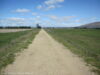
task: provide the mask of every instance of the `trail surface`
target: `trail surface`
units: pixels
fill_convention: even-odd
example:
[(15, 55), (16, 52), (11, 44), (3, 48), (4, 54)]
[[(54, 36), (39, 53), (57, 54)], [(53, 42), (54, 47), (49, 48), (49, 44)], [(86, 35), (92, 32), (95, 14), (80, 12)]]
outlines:
[(19, 56), (17, 56), (15, 62), (12, 64), (7, 66), (5, 70), (5, 75), (94, 75), (85, 64), (81, 59), (72, 53), (66, 48), (62, 45), (56, 41), (49, 35), (43, 30), (41, 30), (34, 40), (32, 44), (30, 45), (28, 49), (25, 49), (22, 53), (21, 52)]

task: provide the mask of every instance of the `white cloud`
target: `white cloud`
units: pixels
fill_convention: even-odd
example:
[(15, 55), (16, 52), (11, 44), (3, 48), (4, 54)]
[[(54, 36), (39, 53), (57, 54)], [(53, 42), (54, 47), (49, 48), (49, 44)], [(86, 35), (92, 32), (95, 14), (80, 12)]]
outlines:
[(0, 25), (3, 26), (36, 26), (37, 22), (38, 23), (42, 26), (49, 27), (47, 26), (57, 27), (61, 27), (65, 26), (67, 27), (70, 26), (68, 27), (73, 26), (77, 26), (83, 24), (85, 24), (91, 22), (100, 21), (100, 18), (99, 20), (95, 20), (98, 19), (96, 17), (84, 18), (79, 18), (76, 16), (62, 16), (50, 15), (46, 15), (42, 16), (44, 15), (40, 16), (42, 15), (38, 16), (37, 15), (32, 18), (27, 18), (15, 17), (11, 17), (3, 19), (0, 19)]
[(11, 17), (9, 18), (1, 19), (0, 21), (3, 21), (1, 22), (0, 23), (0, 25), (5, 26), (32, 26), (33, 24), (33, 20), (29, 19), (31, 18), (25, 18), (15, 17)]
[(40, 19), (42, 17), (40, 16), (36, 16), (37, 19)]
[(43, 16), (45, 18), (42, 18), (42, 16), (35, 16), (34, 18), (24, 18), (16, 17), (12, 17), (1, 20), (1, 21), (0, 25), (7, 26), (36, 26), (37, 22), (38, 23), (42, 26), (46, 27), (50, 26), (53, 27), (54, 26), (55, 27), (60, 26), (58, 27), (66, 26), (70, 23), (66, 22), (68, 21), (68, 19), (64, 20), (65, 18), (69, 18), (70, 17), (71, 18), (73, 16), (69, 16), (63, 17), (65, 16), (61, 17), (53, 15), (45, 15), (47, 16)]
[(77, 23), (79, 25), (83, 25), (88, 23), (92, 23), (93, 22), (100, 21), (100, 19), (98, 20), (98, 18), (96, 17), (90, 17), (86, 18), (82, 18), (74, 20), (73, 19), (73, 23)]
[(47, 17), (54, 21), (59, 22), (66, 22), (76, 17), (77, 16), (63, 16), (61, 17), (53, 15), (47, 15)]
[(33, 12), (32, 14), (33, 16), (37, 15), (37, 13)]
[(44, 1), (42, 5), (38, 5), (37, 8), (38, 9), (46, 10), (50, 10), (55, 8), (59, 8), (63, 6), (59, 4), (64, 2), (64, 0), (47, 0), (45, 1)]
[[(74, 18), (75, 20), (76, 16), (63, 16), (49, 15), (45, 15), (46, 18), (49, 18), (43, 21), (41, 21), (42, 25), (47, 26), (45, 25), (49, 26), (47, 25), (54, 27), (52, 26), (56, 27), (60, 27), (67, 26), (73, 25), (71, 24), (76, 25), (72, 23), (76, 23), (74, 22), (73, 21)], [(47, 21), (46, 22), (46, 20), (47, 20)], [(44, 24), (44, 22), (45, 22), (45, 23)]]
[(42, 9), (43, 8), (42, 5), (38, 5), (37, 8), (38, 9)]
[(56, 8), (56, 6), (55, 5), (51, 5), (49, 6), (44, 10), (48, 10)]
[(75, 22), (78, 23), (82, 21), (80, 19), (76, 19)]
[(8, 18), (8, 20), (13, 21), (24, 21), (26, 19), (22, 18), (12, 17), (10, 18)]
[(19, 8), (17, 9), (13, 12), (22, 13), (26, 13), (31, 11), (29, 9), (21, 8), (23, 9)]
[(46, 5), (54, 5), (55, 4), (64, 2), (64, 0), (48, 0), (44, 2)]
[(57, 20), (59, 18), (57, 16), (53, 15), (48, 15), (46, 16), (53, 20)]

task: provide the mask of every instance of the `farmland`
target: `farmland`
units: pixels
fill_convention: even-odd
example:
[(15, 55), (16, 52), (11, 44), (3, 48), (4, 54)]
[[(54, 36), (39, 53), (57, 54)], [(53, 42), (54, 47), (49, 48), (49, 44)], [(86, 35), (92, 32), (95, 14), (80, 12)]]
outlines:
[(17, 56), (16, 57), (16, 58), (13, 63), (14, 64), (11, 64), (6, 67), (5, 68), (2, 72), (1, 74), (4, 75), (19, 75), (17, 74), (22, 75), (22, 74), (24, 75), (28, 74), (29, 75), (95, 75), (94, 72), (91, 72), (89, 67), (86, 64), (85, 66), (85, 62), (81, 61), (79, 57), (74, 54), (67, 49), (61, 44), (57, 41), (52, 38), (44, 29), (41, 29), (40, 31), (32, 42), (27, 49), (26, 49)]
[(100, 30), (98, 29), (69, 29), (63, 28), (61, 29), (46, 29), (47, 32), (54, 38), (61, 43), (71, 50), (74, 54), (75, 53), (81, 57), (85, 58), (84, 59), (88, 64), (88, 65), (92, 66), (90, 65), (94, 66), (93, 69), (93, 71), (95, 71), (100, 74)]
[(13, 32), (17, 32), (21, 31), (32, 30), (30, 29), (0, 29), (0, 33), (4, 33)]
[(39, 31), (38, 29), (32, 29), (34, 30), (19, 31), (17, 33), (15, 29), (15, 32), (13, 29), (13, 32), (11, 32), (7, 31), (9, 32), (8, 34), (6, 29), (6, 33), (0, 33), (0, 70), (9, 64), (13, 62), (16, 55), (15, 53), (16, 53), (23, 50), (24, 49), (28, 47), (28, 46), (32, 41), (35, 36)]

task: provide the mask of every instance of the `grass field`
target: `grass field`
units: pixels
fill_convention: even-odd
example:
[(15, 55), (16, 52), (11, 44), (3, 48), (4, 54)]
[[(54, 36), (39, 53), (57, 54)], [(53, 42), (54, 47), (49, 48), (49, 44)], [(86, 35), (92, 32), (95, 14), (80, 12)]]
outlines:
[(54, 38), (65, 45), (67, 47), (74, 53), (78, 54), (79, 56), (83, 57), (88, 64), (89, 65), (90, 63), (93, 67), (94, 66), (93, 72), (94, 71), (95, 71), (100, 74), (100, 30), (98, 29), (68, 29), (64, 28), (66, 29), (46, 29), (47, 32), (53, 36), (53, 38)]
[(31, 43), (33, 39), (35, 36), (39, 31), (38, 29), (34, 29), (32, 30), (22, 31), (18, 32), (14, 32), (4, 33), (0, 33), (0, 70), (6, 66), (14, 61), (14, 58), (16, 54), (14, 54), (20, 51), (23, 50), (23, 49), (28, 47), (29, 43)]

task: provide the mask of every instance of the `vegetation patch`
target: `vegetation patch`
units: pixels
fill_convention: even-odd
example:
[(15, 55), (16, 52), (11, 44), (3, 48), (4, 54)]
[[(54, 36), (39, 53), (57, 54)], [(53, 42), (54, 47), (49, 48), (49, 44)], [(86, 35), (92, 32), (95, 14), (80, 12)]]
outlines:
[(57, 40), (62, 43), (67, 47), (74, 53), (78, 54), (79, 56), (83, 57), (88, 64), (89, 65), (95, 66), (94, 67), (93, 71), (96, 71), (99, 75), (100, 73), (100, 30), (98, 29), (68, 29), (64, 28), (60, 29), (59, 28), (57, 29), (46, 29), (46, 31), (50, 34)]
[(23, 49), (27, 48), (30, 43), (31, 43), (35, 36), (39, 31), (39, 29), (34, 29), (30, 30), (17, 32), (5, 33), (0, 33), (0, 71), (9, 64), (13, 63), (16, 53), (23, 50)]

